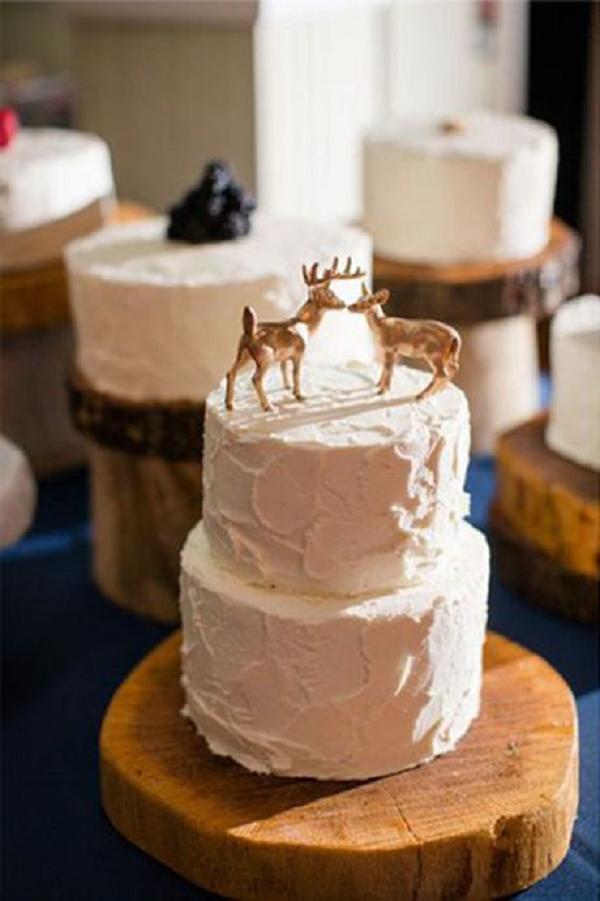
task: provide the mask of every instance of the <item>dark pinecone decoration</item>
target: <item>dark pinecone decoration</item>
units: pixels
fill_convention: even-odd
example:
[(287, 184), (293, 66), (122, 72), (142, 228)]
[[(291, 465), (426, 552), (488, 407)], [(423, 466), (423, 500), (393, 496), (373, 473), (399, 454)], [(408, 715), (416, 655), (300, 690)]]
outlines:
[(216, 159), (206, 165), (199, 183), (183, 197), (181, 201), (170, 209), (167, 235), (169, 239), (195, 244), (231, 240), (248, 234), (250, 227), (250, 214), (255, 208), (255, 200), (235, 179), (232, 170), (228, 164)]

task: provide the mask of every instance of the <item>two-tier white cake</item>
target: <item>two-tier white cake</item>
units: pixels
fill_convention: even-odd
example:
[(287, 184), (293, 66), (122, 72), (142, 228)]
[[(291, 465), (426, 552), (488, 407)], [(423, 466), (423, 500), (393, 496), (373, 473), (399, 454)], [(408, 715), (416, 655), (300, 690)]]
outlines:
[(429, 376), (403, 367), (397, 369), (392, 393), (382, 398), (375, 393), (376, 366), (336, 366), (304, 364), (303, 387), (307, 400), (300, 405), (280, 387), (278, 371), (268, 374), (267, 388), (276, 412), (261, 412), (249, 376), (239, 378), (235, 411), (225, 412), (222, 386), (208, 397), (205, 431), (203, 521), (191, 532), (182, 555), (183, 682), (186, 698), (185, 712), (216, 754), (229, 755), (253, 771), (336, 780), (366, 778), (413, 767), (453, 748), (478, 712), (487, 603), (488, 555), (485, 538), (463, 521), (468, 501), (463, 489), (469, 449), (469, 415), (465, 395), (452, 385), (426, 401), (414, 401)]

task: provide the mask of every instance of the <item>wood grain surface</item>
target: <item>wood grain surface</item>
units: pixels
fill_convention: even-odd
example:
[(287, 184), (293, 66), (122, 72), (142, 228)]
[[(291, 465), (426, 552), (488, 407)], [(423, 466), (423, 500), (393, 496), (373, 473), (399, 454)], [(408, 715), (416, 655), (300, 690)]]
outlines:
[(100, 738), (102, 798), (107, 815), (123, 836), (191, 881), (230, 898), (258, 901), (423, 901), (490, 898), (509, 894), (535, 882), (555, 868), (567, 853), (577, 802), (578, 739), (574, 698), (560, 676), (545, 661), (497, 635), (487, 636), (482, 713), (455, 751), (415, 770), (362, 783), (321, 782), (307, 779), (285, 779), (251, 774), (229, 759), (214, 757), (180, 714), (179, 655), (180, 633), (176, 633), (151, 653), (119, 688), (106, 714)]
[(94, 534), (93, 555), (94, 577), (100, 589), (109, 599), (132, 612), (171, 624), (179, 620), (178, 592), (181, 550), (189, 532), (202, 516), (202, 466), (200, 462), (170, 461), (154, 456), (140, 456), (102, 447), (89, 442), (92, 500), (92, 515)]
[(600, 575), (600, 474), (567, 459), (552, 451), (546, 444), (545, 435), (548, 419), (547, 413), (541, 413), (500, 436), (496, 448), (497, 464), (496, 506), (516, 535), (526, 540), (554, 559), (559, 565), (580, 575), (598, 579)]
[(469, 324), (525, 313), (541, 318), (554, 312), (561, 302), (576, 293), (579, 285), (579, 264), (580, 242), (578, 235), (556, 218), (552, 224), (549, 243), (539, 254), (522, 260), (445, 266), (435, 266), (401, 263), (376, 256), (374, 260), (374, 289), (389, 288), (392, 298), (386, 308), (386, 314), (405, 317), (441, 319), (454, 325)]

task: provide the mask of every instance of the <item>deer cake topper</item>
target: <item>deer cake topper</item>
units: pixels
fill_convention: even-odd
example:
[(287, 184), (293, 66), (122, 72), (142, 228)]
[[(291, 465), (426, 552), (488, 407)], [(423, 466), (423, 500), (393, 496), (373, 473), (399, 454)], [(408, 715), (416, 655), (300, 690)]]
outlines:
[(308, 298), (292, 318), (279, 322), (259, 322), (255, 311), (249, 306), (244, 308), (242, 317), (243, 329), (234, 363), (227, 374), (225, 403), (228, 410), (233, 410), (235, 382), (239, 369), (251, 361), (256, 365), (252, 380), (262, 409), (267, 412), (273, 410), (263, 387), (264, 376), (274, 362), (280, 363), (284, 387), (290, 389), (288, 365), (291, 361), (294, 398), (299, 401), (304, 400), (301, 390), (301, 368), (306, 346), (305, 342), (297, 327), (300, 323), (306, 326), (310, 335), (316, 332), (327, 310), (345, 310), (345, 304), (330, 288), (331, 281), (363, 278), (366, 273), (359, 268), (353, 269), (350, 256), (343, 271), (338, 270), (339, 261), (336, 256), (330, 268), (325, 268), (320, 276), (317, 262), (309, 268), (302, 266), (303, 280), (308, 289)]
[(461, 342), (460, 334), (447, 324), (432, 320), (405, 319), (385, 316), (381, 307), (389, 301), (390, 293), (386, 288), (372, 294), (363, 281), (361, 297), (347, 308), (350, 312), (364, 314), (383, 355), (383, 368), (377, 385), (379, 394), (384, 394), (390, 389), (394, 365), (401, 357), (424, 360), (434, 373), (431, 382), (417, 395), (417, 399), (423, 399), (441, 390), (458, 373)]

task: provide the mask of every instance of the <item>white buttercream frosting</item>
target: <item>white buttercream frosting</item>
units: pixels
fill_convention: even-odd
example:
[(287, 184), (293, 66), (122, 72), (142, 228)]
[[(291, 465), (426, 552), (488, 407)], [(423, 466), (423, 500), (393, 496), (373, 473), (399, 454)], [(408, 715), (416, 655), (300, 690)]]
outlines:
[(551, 325), (551, 359), (553, 382), (553, 389), (549, 423), (547, 431), (547, 444), (556, 452), (584, 466), (600, 471), (600, 295), (587, 295), (565, 303), (558, 311)]
[(0, 232), (9, 232), (36, 227), (72, 215), (96, 201), (113, 194), (113, 183), (110, 156), (107, 145), (99, 137), (70, 130), (25, 128), (20, 130), (9, 146), (0, 152)]
[(529, 118), (489, 112), (479, 112), (457, 117), (461, 127), (456, 131), (442, 129), (440, 120), (393, 122), (373, 131), (366, 139), (364, 149), (364, 226), (373, 237), (376, 253), (392, 259), (438, 264), (521, 258), (537, 253), (548, 241), (554, 196), (558, 152), (557, 136), (550, 126)]
[(252, 587), (213, 558), (202, 524), (190, 534), (182, 556), (181, 605), (184, 635), (182, 653), (185, 711), (215, 754), (231, 756), (250, 770), (287, 776), (307, 776), (323, 779), (362, 779), (390, 773), (420, 764), (454, 748), (478, 712), (488, 579), (488, 553), (484, 536), (462, 523), (456, 543), (425, 585), (356, 600), (328, 599), (313, 600)]
[[(371, 241), (361, 229), (277, 220), (256, 213), (249, 236), (232, 241), (193, 246), (165, 240), (166, 219), (160, 218), (106, 229), (69, 246), (66, 255), (78, 341), (77, 361), (81, 370), (97, 389), (132, 400), (204, 400), (233, 360), (241, 331), (241, 315), (244, 304), (253, 306), (262, 320), (277, 320), (291, 317), (308, 295), (301, 278), (301, 263), (330, 263), (334, 255), (349, 256), (371, 276)], [(375, 352), (364, 318), (329, 311), (308, 346), (307, 359), (371, 360)], [(334, 290), (344, 299), (356, 298), (356, 284), (338, 281)]]
[(249, 581), (309, 594), (357, 594), (420, 582), (432, 570), (455, 541), (469, 502), (463, 488), (469, 450), (469, 412), (464, 394), (452, 384), (426, 400), (414, 400), (431, 376), (402, 366), (396, 368), (391, 393), (382, 397), (376, 394), (375, 383), (379, 370), (374, 364), (340, 367), (305, 364), (301, 384), (307, 400), (301, 405), (282, 389), (279, 372), (272, 368), (266, 380), (267, 393), (277, 409), (266, 415), (258, 406), (249, 372), (238, 377), (234, 412), (225, 411), (222, 386), (209, 396), (206, 407), (203, 502), (204, 525), (214, 550)]

